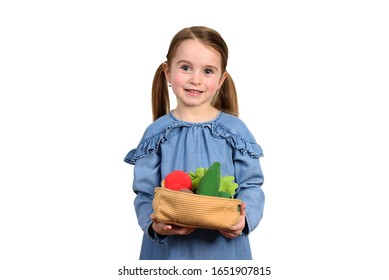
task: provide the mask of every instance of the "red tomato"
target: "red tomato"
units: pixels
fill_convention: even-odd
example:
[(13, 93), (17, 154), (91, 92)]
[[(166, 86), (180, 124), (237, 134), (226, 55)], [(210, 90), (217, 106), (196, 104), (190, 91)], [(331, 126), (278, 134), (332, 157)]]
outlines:
[(185, 172), (181, 170), (175, 170), (167, 175), (164, 180), (164, 184), (166, 188), (174, 190), (179, 190), (184, 188), (187, 189), (191, 190), (192, 188), (192, 182), (191, 178), (188, 173)]

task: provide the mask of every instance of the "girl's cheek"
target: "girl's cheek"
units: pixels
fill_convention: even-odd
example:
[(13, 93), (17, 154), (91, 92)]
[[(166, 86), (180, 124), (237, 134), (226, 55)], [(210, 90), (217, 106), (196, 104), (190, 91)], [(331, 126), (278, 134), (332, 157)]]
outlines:
[(176, 75), (172, 77), (172, 81), (173, 80), (175, 84), (179, 85), (183, 85), (185, 82), (185, 78), (181, 75)]
[(219, 86), (218, 81), (214, 80), (216, 81), (214, 81), (207, 83), (207, 89), (212, 92), (216, 92), (216, 91), (219, 87), (218, 88), (218, 84)]

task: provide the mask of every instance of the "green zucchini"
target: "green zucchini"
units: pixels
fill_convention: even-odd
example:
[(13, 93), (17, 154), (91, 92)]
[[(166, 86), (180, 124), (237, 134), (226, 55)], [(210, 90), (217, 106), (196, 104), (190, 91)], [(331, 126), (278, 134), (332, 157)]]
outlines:
[(227, 198), (231, 198), (231, 197), (230, 193), (229, 193), (225, 191), (218, 191), (217, 196), (220, 197)]
[(218, 196), (218, 192), (219, 190), (221, 177), (220, 168), (220, 162), (215, 161), (206, 171), (204, 175), (201, 179), (197, 188), (197, 194), (211, 196)]

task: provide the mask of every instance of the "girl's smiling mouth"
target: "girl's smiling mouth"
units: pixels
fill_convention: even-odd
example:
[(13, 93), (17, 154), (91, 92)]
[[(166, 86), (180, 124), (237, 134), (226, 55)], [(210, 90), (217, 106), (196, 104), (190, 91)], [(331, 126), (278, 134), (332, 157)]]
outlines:
[(196, 96), (204, 92), (204, 91), (189, 89), (185, 89), (186, 92), (190, 95)]

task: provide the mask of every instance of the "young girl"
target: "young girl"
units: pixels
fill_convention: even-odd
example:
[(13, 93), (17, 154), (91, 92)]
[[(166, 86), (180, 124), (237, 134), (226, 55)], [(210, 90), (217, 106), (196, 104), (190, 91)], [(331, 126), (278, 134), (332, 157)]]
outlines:
[[(228, 49), (225, 42), (218, 32), (206, 27), (197, 26), (182, 29), (172, 39), (167, 55), (167, 60), (160, 65), (155, 74), (152, 90), (152, 108), (154, 121), (146, 130), (137, 148), (130, 151), (125, 158), (125, 162), (134, 165), (133, 191), (137, 194), (134, 203), (139, 225), (144, 232), (140, 255), (140, 259), (173, 259), (194, 260), (252, 259), (248, 235), (256, 228), (262, 218), (264, 205), (264, 195), (262, 190), (263, 178), (259, 160), (262, 155), (262, 150), (246, 126), (238, 116), (238, 103), (234, 83), (227, 71)], [(160, 185), (163, 178), (174, 170), (194, 171), (200, 167), (209, 167), (215, 160), (221, 163), (221, 175), (233, 175), (238, 186), (235, 197), (240, 199), (244, 202), (241, 208), (240, 221), (233, 227), (223, 230), (214, 230), (198, 228), (188, 228), (160, 223), (155, 219), (152, 206), (154, 188)], [(177, 107), (170, 111), (168, 86), (173, 90), (177, 100)]]

